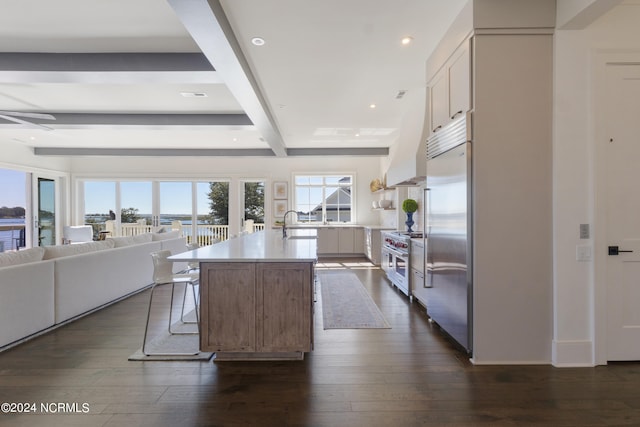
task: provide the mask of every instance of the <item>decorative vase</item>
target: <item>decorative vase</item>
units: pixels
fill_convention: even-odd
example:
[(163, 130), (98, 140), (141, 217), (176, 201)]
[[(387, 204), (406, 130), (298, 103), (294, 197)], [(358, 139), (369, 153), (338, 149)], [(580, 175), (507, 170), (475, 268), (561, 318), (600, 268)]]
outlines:
[(414, 224), (414, 222), (412, 218), (413, 216), (413, 212), (407, 212), (407, 220), (405, 223), (407, 227), (407, 231), (411, 233), (412, 231), (413, 233), (412, 227)]

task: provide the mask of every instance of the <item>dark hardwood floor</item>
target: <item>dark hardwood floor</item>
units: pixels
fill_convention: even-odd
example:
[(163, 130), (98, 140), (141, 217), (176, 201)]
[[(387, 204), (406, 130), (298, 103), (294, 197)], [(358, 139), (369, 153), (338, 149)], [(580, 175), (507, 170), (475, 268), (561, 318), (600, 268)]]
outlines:
[[(126, 359), (141, 346), (149, 292), (143, 292), (0, 354), (0, 402), (37, 404), (38, 414), (0, 414), (0, 426), (416, 426), (593, 426), (640, 425), (640, 363), (613, 364), (605, 367), (573, 369), (562, 369), (549, 366), (472, 366), (466, 356), (455, 349), (428, 320), (421, 305), (413, 303), (390, 286), (380, 271), (363, 260), (321, 260), (318, 266), (321, 271), (341, 271), (349, 269), (357, 274), (391, 325), (391, 329), (355, 330), (323, 330), (319, 303), (316, 309), (315, 350), (299, 362), (133, 362)], [(78, 405), (77, 409), (88, 413), (43, 414), (39, 406), (44, 403), (55, 410), (57, 403)]]

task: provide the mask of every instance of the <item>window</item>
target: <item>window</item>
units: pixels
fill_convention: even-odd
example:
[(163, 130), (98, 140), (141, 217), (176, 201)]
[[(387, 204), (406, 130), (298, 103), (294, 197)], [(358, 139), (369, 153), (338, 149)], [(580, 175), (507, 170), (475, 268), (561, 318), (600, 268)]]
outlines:
[(25, 235), (27, 202), (27, 195), (28, 175), (24, 172), (5, 169), (0, 169), (0, 188), (2, 188), (2, 192), (0, 192), (0, 252), (26, 246)]
[(352, 188), (353, 177), (349, 175), (296, 175), (295, 180), (295, 209), (298, 214), (298, 222), (307, 223), (334, 222), (352, 222), (353, 215), (352, 200)]
[(244, 215), (243, 217), (244, 231), (249, 232), (254, 232), (257, 226), (264, 225), (264, 203), (265, 183), (262, 181), (245, 181), (243, 184), (243, 192), (244, 196), (243, 205)]

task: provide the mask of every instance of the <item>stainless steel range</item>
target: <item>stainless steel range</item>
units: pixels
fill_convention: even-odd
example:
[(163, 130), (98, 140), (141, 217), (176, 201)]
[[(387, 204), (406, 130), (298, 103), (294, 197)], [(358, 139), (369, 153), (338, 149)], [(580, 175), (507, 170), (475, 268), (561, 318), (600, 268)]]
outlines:
[(386, 274), (388, 279), (400, 290), (412, 300), (409, 277), (410, 273), (410, 238), (422, 238), (422, 233), (418, 232), (411, 233), (396, 231), (390, 232), (382, 232), (382, 261), (381, 265)]

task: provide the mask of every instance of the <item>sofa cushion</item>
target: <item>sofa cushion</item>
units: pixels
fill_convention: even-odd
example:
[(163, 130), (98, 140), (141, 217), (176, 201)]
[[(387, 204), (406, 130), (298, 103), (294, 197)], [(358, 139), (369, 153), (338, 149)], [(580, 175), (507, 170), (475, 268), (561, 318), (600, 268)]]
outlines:
[(152, 236), (152, 240), (155, 241), (159, 241), (172, 239), (181, 237), (181, 233), (180, 230), (174, 230), (174, 231), (159, 233), (153, 233)]
[(107, 241), (111, 241), (114, 243), (114, 247), (117, 248), (122, 247), (129, 246), (134, 244), (133, 236), (123, 236), (119, 237), (112, 237), (105, 240)]
[(43, 260), (43, 257), (45, 253), (45, 248), (41, 247), (35, 247), (31, 248), (17, 251), (13, 252), (8, 252), (0, 253), (0, 267), (16, 265), (29, 263)]
[(136, 244), (147, 243), (152, 241), (152, 233), (143, 233), (145, 234), (141, 234), (133, 236), (132, 237), (133, 243)]
[(72, 245), (50, 246), (46, 247), (43, 259), (51, 259), (68, 256), (108, 249), (116, 247), (113, 241), (107, 240), (104, 241), (100, 241), (81, 243)]

